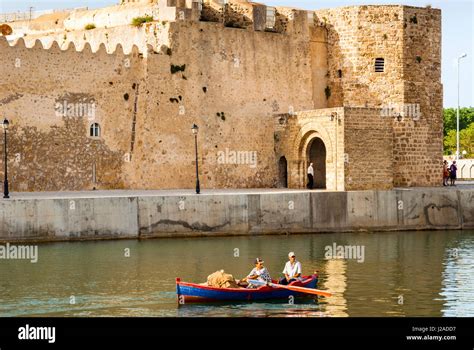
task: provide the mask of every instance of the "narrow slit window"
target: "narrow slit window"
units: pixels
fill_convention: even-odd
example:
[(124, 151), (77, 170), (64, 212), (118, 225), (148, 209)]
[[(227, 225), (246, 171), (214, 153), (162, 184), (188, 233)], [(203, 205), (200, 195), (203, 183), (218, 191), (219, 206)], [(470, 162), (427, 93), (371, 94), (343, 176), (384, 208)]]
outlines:
[(384, 72), (384, 58), (376, 58), (375, 61), (375, 72)]
[(100, 137), (100, 125), (97, 123), (92, 123), (90, 127), (90, 137), (94, 137), (96, 138)]

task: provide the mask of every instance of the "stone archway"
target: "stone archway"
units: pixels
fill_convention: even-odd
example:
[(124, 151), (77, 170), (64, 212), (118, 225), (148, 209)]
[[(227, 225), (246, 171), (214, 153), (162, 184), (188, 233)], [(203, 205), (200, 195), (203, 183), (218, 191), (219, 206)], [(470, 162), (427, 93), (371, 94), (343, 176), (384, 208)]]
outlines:
[(279, 170), (279, 180), (278, 187), (284, 188), (288, 188), (288, 167), (287, 160), (285, 156), (281, 156), (283, 157), (280, 157), (278, 166)]
[(314, 184), (313, 188), (322, 189), (326, 189), (326, 162), (327, 154), (326, 147), (322, 139), (318, 137), (311, 138), (311, 140), (307, 148), (307, 152), (306, 156), (308, 164), (313, 163), (314, 175)]
[(309, 123), (300, 130), (299, 135), (296, 140), (296, 146), (298, 150), (298, 186), (304, 189), (307, 185), (307, 169), (311, 161), (314, 163), (313, 166), (315, 173), (315, 178), (313, 184), (313, 188), (319, 188), (334, 189), (332, 165), (334, 164), (333, 146), (332, 141), (327, 131), (324, 127)]

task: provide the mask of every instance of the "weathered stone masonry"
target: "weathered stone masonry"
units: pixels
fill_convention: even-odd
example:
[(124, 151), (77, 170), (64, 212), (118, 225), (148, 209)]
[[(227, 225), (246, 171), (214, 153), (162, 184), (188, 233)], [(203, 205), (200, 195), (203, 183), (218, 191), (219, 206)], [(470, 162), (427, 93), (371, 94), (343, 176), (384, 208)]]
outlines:
[[(12, 22), (13, 35), (0, 38), (0, 114), (11, 121), (9, 156), (10, 182), (14, 191), (25, 191), (133, 188), (141, 189), (190, 188), (194, 186), (194, 143), (190, 128), (193, 123), (200, 125), (199, 142), (200, 177), (202, 188), (274, 187), (284, 185), (294, 188), (305, 187), (307, 164), (314, 159), (317, 163), (318, 184), (332, 190), (387, 189), (397, 186), (430, 186), (440, 184), (442, 155), (442, 87), (440, 81), (441, 15), (438, 9), (398, 6), (357, 6), (314, 11), (270, 7), (241, 0), (223, 6), (219, 1), (160, 1), (133, 2), (102, 9), (61, 13), (29, 22)], [(421, 116), (383, 117), (383, 108), (390, 104), (418, 104)], [(223, 163), (218, 156), (224, 152), (228, 155), (249, 153), (256, 154), (256, 166), (229, 156)], [(130, 25), (133, 17), (152, 15), (153, 21), (137, 27)], [(63, 106), (76, 106), (83, 104), (94, 113), (63, 112)], [(384, 58), (384, 72), (374, 72), (375, 58)], [(93, 123), (100, 125), (100, 137), (90, 137), (90, 128)], [(96, 26), (92, 31), (83, 29), (90, 22)]]

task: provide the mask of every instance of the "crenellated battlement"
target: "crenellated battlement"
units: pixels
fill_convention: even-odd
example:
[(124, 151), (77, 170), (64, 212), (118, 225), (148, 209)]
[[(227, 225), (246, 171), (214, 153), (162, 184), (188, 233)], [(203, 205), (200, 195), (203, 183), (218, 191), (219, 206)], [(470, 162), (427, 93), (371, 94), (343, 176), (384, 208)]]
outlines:
[[(121, 44), (117, 44), (111, 51), (104, 43), (99, 44), (94, 50), (88, 41), (78, 48), (74, 42), (68, 42), (67, 46), (65, 47), (56, 41), (52, 41), (49, 45), (45, 45), (41, 40), (37, 39), (33, 45), (28, 45), (26, 41), (22, 38), (18, 39), (14, 44), (10, 45), (5, 37), (0, 36), (0, 49), (29, 50), (42, 50), (59, 53), (68, 52), (103, 55), (121, 55), (119, 56), (128, 55), (137, 55), (141, 53), (137, 45), (133, 45), (129, 50), (125, 50)], [(148, 44), (148, 50), (152, 52), (153, 47)]]
[[(152, 0), (123, 2), (119, 5), (93, 10), (87, 8), (50, 12), (31, 20), (9, 21), (8, 25), (13, 31), (7, 38), (10, 45), (15, 45), (21, 37), (28, 48), (36, 45), (36, 40), (40, 41), (46, 50), (54, 44), (67, 51), (72, 42), (77, 51), (81, 51), (88, 43), (94, 53), (103, 44), (109, 54), (115, 53), (117, 45), (121, 45), (125, 53), (130, 53), (135, 45), (145, 57), (150, 51), (159, 51), (164, 47), (170, 47), (169, 28), (170, 23), (189, 22), (219, 23), (226, 28), (242, 29), (250, 31), (290, 34), (313, 25), (313, 12), (289, 8), (273, 7), (241, 0)], [(145, 23), (133, 26), (132, 21), (142, 17)]]

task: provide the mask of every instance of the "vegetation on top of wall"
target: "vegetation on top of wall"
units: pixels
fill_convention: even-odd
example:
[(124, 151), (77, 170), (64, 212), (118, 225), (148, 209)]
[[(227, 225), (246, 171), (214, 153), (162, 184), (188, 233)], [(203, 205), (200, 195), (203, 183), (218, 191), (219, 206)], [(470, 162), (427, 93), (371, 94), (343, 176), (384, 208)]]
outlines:
[(83, 28), (86, 30), (91, 30), (96, 28), (95, 24), (94, 23), (90, 23), (88, 24)]
[(136, 17), (132, 19), (132, 23), (131, 24), (136, 27), (138, 27), (144, 24), (145, 23), (152, 22), (153, 20), (153, 16), (145, 15), (147, 16)]
[(181, 71), (184, 72), (186, 67), (186, 64), (182, 65), (183, 66), (175, 65), (171, 64), (171, 69), (170, 67), (171, 73), (172, 74), (174, 74)]

